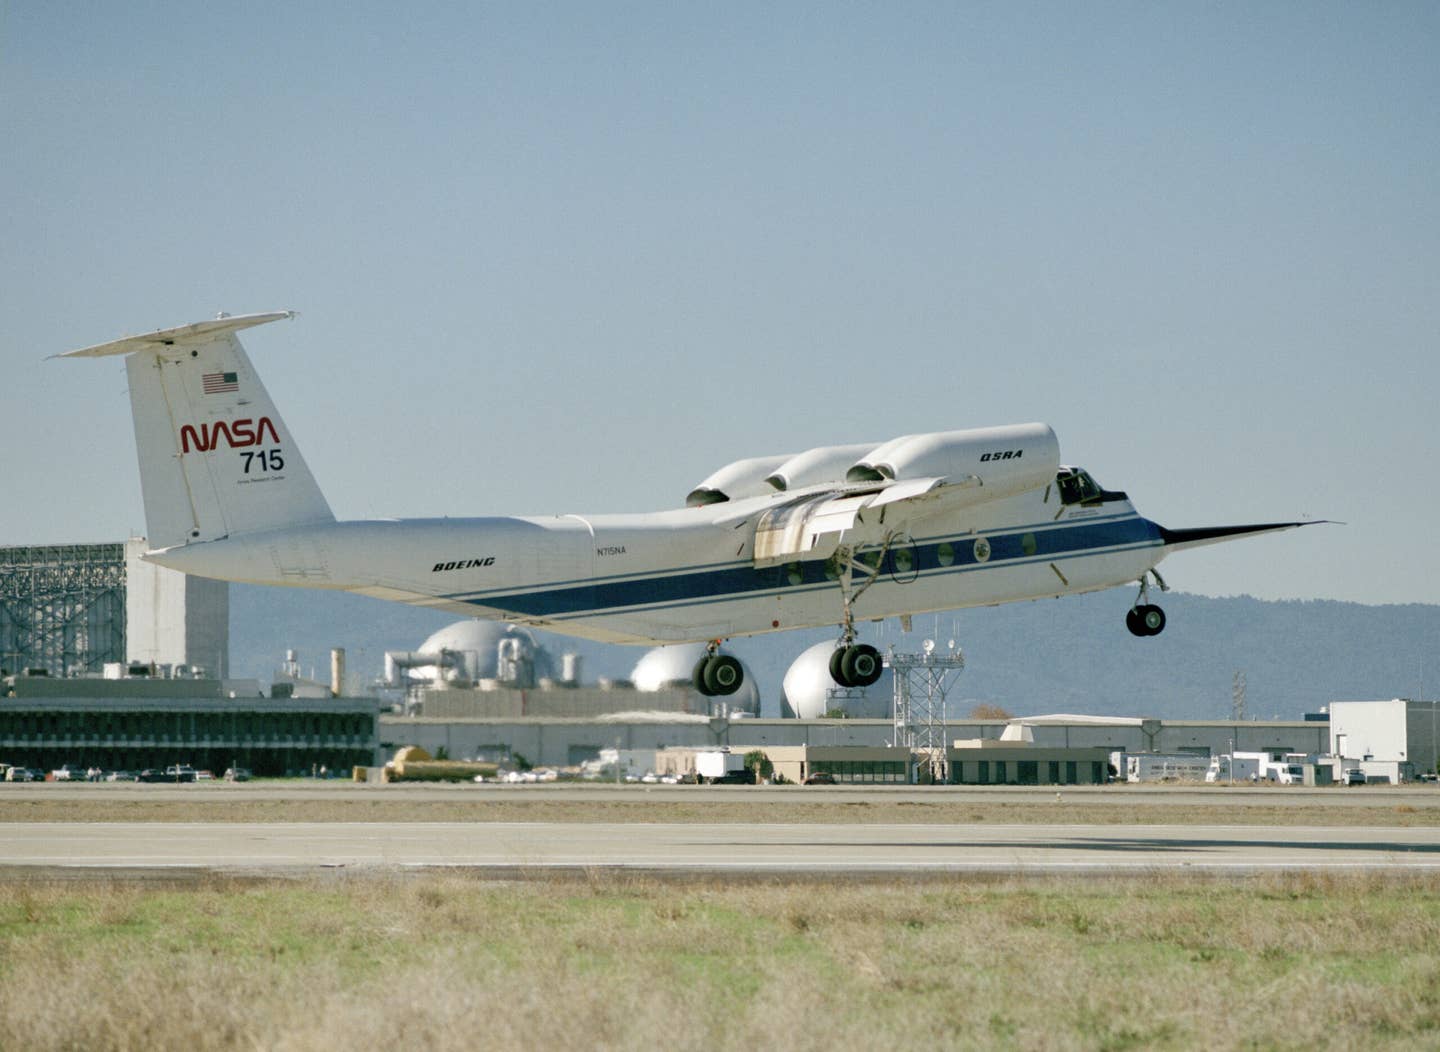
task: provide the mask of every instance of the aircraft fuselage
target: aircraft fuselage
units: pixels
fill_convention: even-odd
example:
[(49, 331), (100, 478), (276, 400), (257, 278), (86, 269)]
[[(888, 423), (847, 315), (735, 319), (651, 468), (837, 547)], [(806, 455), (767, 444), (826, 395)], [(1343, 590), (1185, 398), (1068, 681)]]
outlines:
[[(155, 552), (149, 558), (177, 570), (239, 582), (337, 589), (475, 616), (503, 619), (611, 643), (689, 642), (840, 623), (842, 602), (834, 562), (814, 558), (758, 567), (752, 548), (756, 520), (767, 510), (804, 497), (786, 493), (723, 504), (648, 514), (333, 522), (265, 531)], [(903, 537), (858, 546), (857, 557), (876, 577), (854, 605), (859, 620), (1088, 592), (1137, 581), (1165, 554), (1159, 529), (1122, 498), (1094, 506), (1066, 506), (1048, 489), (912, 521)]]

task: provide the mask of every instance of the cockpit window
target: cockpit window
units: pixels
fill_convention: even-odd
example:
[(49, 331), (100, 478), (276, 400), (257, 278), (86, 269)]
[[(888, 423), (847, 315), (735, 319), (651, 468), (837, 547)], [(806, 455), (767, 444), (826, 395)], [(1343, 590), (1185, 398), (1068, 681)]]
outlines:
[(1062, 468), (1057, 476), (1056, 485), (1063, 505), (1101, 503), (1105, 495), (1099, 486), (1086, 471), (1076, 468)]

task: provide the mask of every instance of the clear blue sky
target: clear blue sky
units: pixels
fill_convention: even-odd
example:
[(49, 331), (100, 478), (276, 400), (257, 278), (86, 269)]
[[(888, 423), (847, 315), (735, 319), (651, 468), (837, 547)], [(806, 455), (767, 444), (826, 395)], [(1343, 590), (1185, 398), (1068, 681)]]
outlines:
[(1174, 587), (1207, 594), (1440, 602), (1435, 406), (1440, 379), (1440, 8), (1433, 4), (425, 4), (240, 4), (0, 2), (0, 544), (114, 539), (144, 528), (122, 367), (115, 361), (42, 361), (49, 354), (216, 314), (295, 308), (302, 318), (246, 334), (245, 343), (341, 517), (624, 511), (674, 506), (710, 470), (734, 458), (923, 431), (1044, 419), (1057, 429), (1064, 454), (1167, 526), (1318, 516), (1350, 523), (1178, 555), (1162, 568)]

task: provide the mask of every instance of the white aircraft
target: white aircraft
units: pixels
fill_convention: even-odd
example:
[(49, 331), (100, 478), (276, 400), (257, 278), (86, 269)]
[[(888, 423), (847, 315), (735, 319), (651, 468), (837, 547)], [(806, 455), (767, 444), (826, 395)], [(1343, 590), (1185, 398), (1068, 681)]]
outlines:
[(1154, 636), (1165, 628), (1165, 613), (1148, 599), (1149, 579), (1166, 588), (1155, 567), (1171, 551), (1303, 525), (1301, 521), (1172, 531), (1139, 516), (1124, 493), (1104, 490), (1081, 468), (1062, 466), (1056, 434), (1044, 423), (935, 433), (736, 461), (702, 480), (679, 509), (646, 514), (338, 522), (237, 338), (238, 331), (295, 315), (288, 311), (214, 319), (82, 349), (59, 357), (126, 356), (151, 561), (186, 573), (236, 582), (341, 590), (469, 615), (511, 621), (602, 641), (638, 644), (707, 642), (707, 654), (695, 665), (694, 684), (707, 696), (732, 694), (742, 683), (740, 663), (718, 649), (725, 638), (838, 623), (841, 631), (830, 672), (839, 685), (866, 686), (880, 677), (883, 660), (873, 647), (856, 642), (855, 621), (1082, 593), (1138, 581), (1139, 594), (1125, 621), (1135, 636)]

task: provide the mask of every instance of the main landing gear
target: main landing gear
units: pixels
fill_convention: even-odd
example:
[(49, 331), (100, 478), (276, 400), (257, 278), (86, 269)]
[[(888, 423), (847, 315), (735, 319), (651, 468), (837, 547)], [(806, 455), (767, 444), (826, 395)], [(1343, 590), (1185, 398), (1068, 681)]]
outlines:
[(692, 673), (692, 681), (696, 690), (704, 697), (730, 696), (740, 689), (744, 679), (743, 670), (739, 661), (732, 655), (718, 653), (719, 640), (708, 643), (706, 655), (697, 662)]
[(1153, 575), (1161, 591), (1168, 591), (1168, 586), (1157, 571), (1151, 570), (1140, 579), (1140, 590), (1135, 604), (1126, 614), (1126, 626), (1132, 634), (1138, 637), (1146, 637), (1158, 635), (1165, 629), (1166, 617), (1161, 607), (1148, 603), (1148, 577)]
[(843, 644), (834, 651), (829, 662), (829, 669), (832, 680), (838, 685), (844, 687), (867, 687), (876, 683), (883, 673), (883, 661), (877, 649), (868, 644), (852, 644)]
[[(869, 561), (857, 559), (855, 549), (847, 547), (838, 548), (835, 556), (836, 576), (842, 592), (843, 606), (843, 628), (841, 638), (829, 661), (830, 677), (837, 685), (846, 688), (861, 688), (870, 686), (879, 680), (883, 672), (883, 660), (877, 649), (871, 645), (855, 642), (853, 604), (866, 589), (878, 579), (885, 555), (891, 546), (894, 537), (888, 537), (880, 549)], [(853, 589), (853, 573), (858, 569), (867, 576), (858, 589)]]

